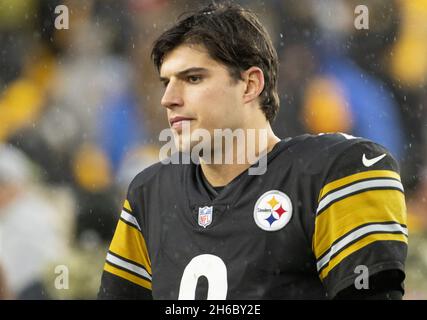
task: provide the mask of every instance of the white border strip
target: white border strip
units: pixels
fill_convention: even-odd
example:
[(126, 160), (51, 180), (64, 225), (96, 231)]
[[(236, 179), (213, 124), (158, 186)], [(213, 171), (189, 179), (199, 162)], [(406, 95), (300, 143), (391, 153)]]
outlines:
[(122, 218), (136, 227), (141, 231), (141, 229), (138, 223), (138, 222), (135, 217), (124, 210), (122, 210), (121, 214), (121, 218)]

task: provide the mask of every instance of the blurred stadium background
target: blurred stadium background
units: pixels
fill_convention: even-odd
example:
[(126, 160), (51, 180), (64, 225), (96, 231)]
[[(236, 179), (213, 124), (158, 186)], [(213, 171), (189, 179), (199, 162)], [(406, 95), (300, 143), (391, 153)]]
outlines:
[[(161, 85), (148, 57), (152, 42), (179, 14), (207, 1), (183, 0), (0, 0), (0, 297), (8, 299), (92, 299), (96, 297), (105, 255), (128, 184), (137, 173), (158, 159), (158, 132), (168, 126), (164, 110), (160, 105)], [(281, 62), (279, 78), (281, 109), (274, 128), (281, 138), (306, 133), (340, 131), (369, 138), (388, 147), (401, 164), (402, 178), (406, 189), (410, 237), (410, 247), (407, 266), (406, 299), (427, 299), (427, 163), (426, 159), (427, 117), (427, 0), (323, 0), (280, 0), (260, 1), (243, 0), (238, 2), (256, 11), (272, 35)], [(70, 8), (69, 30), (56, 30), (54, 8), (61, 3)], [(369, 30), (356, 30), (354, 9), (359, 3), (369, 7)], [(69, 271), (69, 289), (55, 289), (59, 274), (57, 266), (66, 266)]]

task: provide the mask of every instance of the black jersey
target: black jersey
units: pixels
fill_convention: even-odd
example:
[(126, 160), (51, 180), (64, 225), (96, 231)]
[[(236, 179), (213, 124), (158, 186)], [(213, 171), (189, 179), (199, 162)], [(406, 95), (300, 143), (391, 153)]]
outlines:
[(155, 164), (142, 172), (132, 181), (106, 260), (99, 296), (103, 298), (204, 299), (317, 299), (333, 298), (342, 290), (354, 284), (361, 265), (372, 275), (385, 270), (399, 270), (403, 281), (407, 246), (406, 208), (403, 190), (396, 161), (384, 147), (367, 140), (342, 134), (322, 134), (317, 136), (305, 135), (279, 142), (267, 155), (267, 172), (262, 175), (249, 175), (247, 170), (213, 196), (203, 179), (199, 165)]

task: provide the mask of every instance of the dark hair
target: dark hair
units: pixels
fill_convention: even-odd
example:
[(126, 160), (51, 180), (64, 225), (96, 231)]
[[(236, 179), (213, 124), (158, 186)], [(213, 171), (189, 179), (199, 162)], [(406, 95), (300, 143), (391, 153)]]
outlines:
[(151, 57), (159, 72), (165, 55), (183, 43), (192, 44), (201, 44), (206, 48), (211, 58), (222, 63), (228, 67), (231, 77), (236, 80), (242, 80), (241, 73), (251, 67), (256, 65), (263, 71), (265, 82), (264, 88), (260, 96), (261, 108), (270, 124), (274, 119), (279, 109), (279, 98), (277, 92), (278, 57), (277, 53), (267, 32), (254, 13), (231, 2), (214, 3), (215, 2), (198, 11), (183, 15), (178, 20), (175, 25), (166, 31), (154, 42)]

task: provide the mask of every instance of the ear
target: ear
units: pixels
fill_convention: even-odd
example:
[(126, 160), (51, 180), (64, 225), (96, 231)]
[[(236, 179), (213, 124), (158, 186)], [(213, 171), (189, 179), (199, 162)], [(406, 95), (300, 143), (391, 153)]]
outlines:
[(258, 67), (253, 66), (243, 72), (242, 76), (245, 82), (246, 86), (243, 98), (245, 103), (251, 102), (259, 97), (264, 88), (264, 78), (263, 71)]

